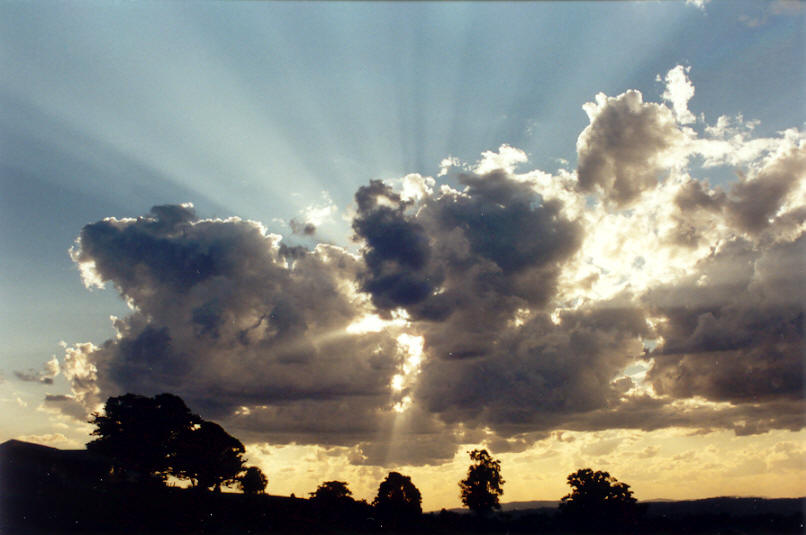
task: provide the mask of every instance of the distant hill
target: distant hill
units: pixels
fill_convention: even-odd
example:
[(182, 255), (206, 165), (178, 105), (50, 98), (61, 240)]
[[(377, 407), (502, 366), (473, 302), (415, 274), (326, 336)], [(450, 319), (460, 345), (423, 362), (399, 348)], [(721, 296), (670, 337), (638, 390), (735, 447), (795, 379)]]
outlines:
[(675, 501), (662, 501), (642, 502), (648, 505), (646, 516), (651, 517), (677, 517), (699, 515), (728, 515), (736, 517), (742, 517), (758, 515), (788, 515), (805, 512), (806, 508), (806, 497), (770, 499), (757, 497), (715, 497), (706, 499)]
[[(770, 514), (789, 515), (806, 511), (806, 497), (769, 499), (758, 497), (715, 497), (706, 499), (690, 500), (679, 500), (657, 499), (639, 502), (647, 505), (646, 516), (651, 517), (678, 517), (698, 515), (716, 515), (725, 514), (737, 517)], [(535, 501), (521, 501), (501, 503), (501, 512), (517, 511), (523, 513), (549, 509), (557, 509), (560, 500), (539, 500)], [(449, 512), (463, 513), (468, 512), (467, 508), (451, 508)]]
[(525, 501), (509, 502), (501, 504), (501, 511), (516, 511), (536, 509), (556, 509), (560, 503), (559, 500), (539, 500), (537, 501)]
[[(537, 500), (533, 501), (520, 501), (501, 503), (501, 511), (507, 512), (510, 511), (524, 511), (548, 509), (557, 509), (560, 500)], [(456, 508), (446, 509), (450, 512), (459, 513), (464, 513), (469, 512), (467, 508), (461, 507), (463, 508)], [(438, 510), (431, 512), (439, 512)]]

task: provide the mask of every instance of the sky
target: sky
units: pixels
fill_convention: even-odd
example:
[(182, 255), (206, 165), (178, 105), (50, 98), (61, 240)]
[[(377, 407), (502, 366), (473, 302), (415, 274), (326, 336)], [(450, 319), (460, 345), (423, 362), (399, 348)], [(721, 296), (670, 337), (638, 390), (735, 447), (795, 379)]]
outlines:
[(11, 2), (0, 3), (0, 337), (0, 441), (13, 438), (78, 449), (90, 439), (87, 418), (111, 395), (172, 393), (243, 441), (250, 461), (269, 475), (269, 493), (304, 496), (324, 480), (346, 480), (356, 497), (370, 500), (390, 469), (412, 476), (427, 510), (459, 506), (458, 482), (466, 473), (469, 449), (486, 446), (502, 463), (505, 501), (558, 499), (569, 491), (564, 478), (580, 467), (607, 470), (643, 499), (680, 499), (727, 495), (789, 497), (806, 495), (804, 328), (806, 232), (806, 10), (800, 2), (312, 2)]

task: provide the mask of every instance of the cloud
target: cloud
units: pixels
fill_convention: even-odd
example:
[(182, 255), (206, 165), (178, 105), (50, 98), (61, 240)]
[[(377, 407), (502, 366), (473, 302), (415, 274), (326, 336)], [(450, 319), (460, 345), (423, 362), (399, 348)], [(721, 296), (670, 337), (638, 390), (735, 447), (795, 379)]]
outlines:
[(691, 5), (696, 7), (701, 10), (705, 10), (706, 3), (707, 4), (711, 0), (686, 0), (686, 5)]
[[(509, 315), (520, 304), (544, 300), (551, 294), (559, 263), (575, 251), (581, 236), (578, 228), (560, 215), (561, 205), (558, 201), (543, 201), (530, 184), (518, 181), (500, 170), (483, 175), (461, 175), (458, 180), (466, 187), (461, 191), (443, 187), (439, 192), (421, 199), (416, 205), (405, 201), (387, 185), (377, 182), (360, 189), (356, 196), (358, 211), (353, 226), (357, 237), (365, 242), (363, 257), (368, 269), (364, 276), (363, 289), (372, 295), (374, 303), (381, 308), (405, 307), (413, 316), (438, 320), (446, 319), (460, 308), (467, 310), (470, 303), (486, 296), (491, 307), (505, 306)], [(489, 307), (485, 310), (491, 317), (495, 311)]]
[(774, 0), (770, 6), (770, 11), (775, 15), (797, 15), (806, 11), (806, 7), (800, 0)]
[(504, 144), (499, 147), (498, 152), (492, 151), (486, 151), (482, 153), (482, 157), (471, 171), (480, 175), (495, 171), (502, 171), (509, 174), (513, 173), (517, 165), (528, 161), (527, 155), (523, 150)]
[(306, 236), (310, 236), (314, 235), (318, 227), (331, 220), (338, 211), (330, 196), (326, 191), (321, 191), (321, 202), (310, 204), (301, 211), (302, 217), (301, 219), (294, 218), (289, 221), (289, 225), (293, 233)]
[(80, 422), (84, 423), (88, 420), (89, 412), (101, 409), (97, 404), (88, 411), (88, 407), (82, 403), (73, 395), (54, 394), (47, 394), (44, 399), (42, 404), (39, 408), (39, 410), (65, 416), (70, 419), (75, 423)]
[(439, 274), (428, 271), (431, 252), (429, 241), (424, 227), (406, 215), (407, 202), (388, 185), (376, 180), (358, 190), (356, 197), (358, 212), (353, 224), (353, 229), (358, 237), (366, 241), (367, 246), (363, 256), (368, 270), (363, 276), (362, 289), (370, 293), (376, 306), (384, 310), (418, 303), (428, 298), (438, 281)]
[(316, 227), (313, 223), (307, 222), (300, 222), (294, 218), (289, 221), (289, 226), (290, 226), (294, 234), (299, 234), (308, 236), (312, 236), (316, 231)]
[(604, 439), (598, 439), (595, 441), (582, 447), (580, 452), (588, 456), (597, 456), (611, 455), (620, 446), (624, 439), (620, 437)]
[[(58, 368), (72, 387), (69, 396), (49, 396), (44, 405), (81, 418), (109, 396), (131, 391), (147, 395), (170, 391), (247, 442), (317, 444), (346, 451), (354, 464), (435, 464), (452, 458), (459, 444), (484, 443), (501, 451), (520, 451), (551, 432), (619, 429), (729, 429), (738, 435), (804, 427), (803, 324), (806, 201), (804, 135), (794, 128), (766, 138), (753, 137), (754, 122), (735, 116), (703, 124), (702, 136), (685, 125), (693, 87), (683, 66), (667, 72), (666, 104), (648, 102), (634, 89), (613, 97), (600, 94), (584, 107), (591, 121), (578, 138), (579, 167), (574, 171), (519, 170), (527, 161), (525, 151), (506, 145), (484, 153), (475, 166), (442, 182), (416, 173), (386, 181), (374, 180), (356, 190), (351, 222), (357, 254), (335, 245), (291, 246), (254, 220), (201, 218), (190, 204), (159, 206), (137, 219), (108, 218), (83, 227), (71, 253), (87, 286), (113, 286), (132, 309), (127, 317), (113, 319), (116, 336), (102, 343), (68, 346)], [(731, 183), (713, 188), (705, 177), (717, 165), (736, 165), (742, 173)], [(618, 441), (586, 449), (587, 454), (605, 455)], [(469, 168), (452, 157), (441, 166)], [(658, 449), (646, 449), (635, 455), (652, 458)]]
[(662, 96), (665, 100), (671, 103), (674, 114), (677, 120), (681, 124), (687, 124), (695, 121), (695, 117), (688, 109), (688, 101), (694, 96), (695, 90), (693, 85), (687, 76), (690, 71), (690, 67), (685, 67), (678, 65), (667, 72), (665, 78), (666, 88)]
[(90, 266), (92, 278), (112, 283), (134, 310), (128, 317), (112, 319), (117, 335), (99, 346), (85, 345), (68, 348), (63, 369), (76, 401), (88, 411), (107, 396), (133, 392), (151, 395), (168, 390), (181, 396), (195, 410), (231, 425), (249, 437), (257, 430), (275, 441), (351, 445), (375, 437), (377, 427), (393, 416), (398, 394), (389, 387), (407, 355), (393, 330), (354, 333), (349, 327), (373, 310), (366, 296), (356, 291), (356, 282), (364, 264), (342, 248), (321, 244), (312, 250), (284, 245), (280, 236), (269, 234), (259, 223), (237, 219), (209, 220), (197, 218), (190, 205), (154, 207), (146, 217), (124, 220), (109, 218), (84, 227), (72, 252), (75, 261)]
[(453, 156), (449, 156), (440, 161), (440, 167), (439, 172), (436, 176), (441, 177), (447, 175), (450, 169), (455, 167), (459, 167), (463, 164), (459, 158)]
[(728, 210), (731, 218), (739, 228), (751, 233), (758, 233), (773, 224), (775, 218), (781, 219), (783, 214), (779, 213), (786, 199), (799, 183), (803, 182), (806, 177), (806, 143), (801, 142), (799, 146), (794, 146), (780, 154), (771, 156), (753, 178), (744, 177), (730, 189)]
[(19, 380), (27, 382), (39, 382), (45, 384), (53, 384), (53, 378), (49, 377), (45, 377), (41, 376), (40, 372), (36, 372), (32, 370), (28, 372), (13, 371), (14, 374)]
[(27, 382), (37, 382), (49, 385), (53, 384), (54, 378), (59, 375), (60, 369), (59, 360), (54, 356), (51, 360), (45, 363), (41, 371), (30, 370), (26, 372), (18, 371), (13, 372), (17, 379)]
[(535, 314), (533, 318), (519, 326), (512, 324), (504, 328), (473, 357), (458, 358), (449, 354), (445, 358), (428, 360), (424, 366), (416, 397), (426, 402), (429, 409), (448, 421), (490, 428), (505, 436), (530, 431), (563, 428), (573, 419), (573, 415), (617, 403), (620, 391), (610, 382), (641, 350), (639, 334), (646, 328), (641, 317), (632, 311), (614, 309), (583, 310), (564, 313), (558, 326), (545, 312)]
[(53, 447), (66, 448), (76, 448), (81, 445), (75, 440), (67, 437), (61, 433), (47, 433), (45, 434), (36, 434), (22, 435), (17, 437), (18, 440), (41, 444)]
[(803, 270), (796, 267), (806, 258), (806, 238), (802, 234), (796, 241), (760, 248), (745, 240), (732, 241), (699, 264), (695, 273), (671, 286), (657, 288), (648, 299), (663, 312), (666, 320), (658, 331), (664, 342), (654, 350), (655, 364), (648, 376), (657, 392), (683, 398), (697, 396), (710, 400), (743, 403), (802, 399), (804, 390), (803, 371), (803, 305), (806, 301)]
[(637, 454), (638, 457), (644, 459), (655, 457), (660, 451), (660, 447), (656, 445), (649, 445), (639, 452)]
[(595, 102), (586, 103), (583, 107), (591, 122), (580, 135), (577, 142), (578, 164), (577, 172), (580, 189), (584, 192), (596, 192), (605, 200), (617, 207), (625, 207), (636, 201), (643, 192), (653, 188), (666, 170), (680, 160), (676, 151), (685, 141), (685, 135), (678, 129), (674, 114), (666, 106), (644, 102), (641, 92), (630, 90), (616, 97), (608, 97), (601, 93), (596, 96)]
[(750, 28), (756, 28), (764, 25), (768, 23), (771, 17), (788, 16), (796, 16), (802, 14), (806, 8), (801, 0), (776, 0), (761, 4), (761, 11), (755, 16), (745, 14), (739, 15), (739, 21)]

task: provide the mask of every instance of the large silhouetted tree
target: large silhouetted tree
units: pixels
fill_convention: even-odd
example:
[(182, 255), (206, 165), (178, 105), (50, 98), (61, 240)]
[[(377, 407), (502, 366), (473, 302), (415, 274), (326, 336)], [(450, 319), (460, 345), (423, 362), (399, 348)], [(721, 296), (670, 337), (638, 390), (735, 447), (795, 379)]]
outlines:
[(238, 474), (242, 471), (244, 463), (242, 456), (245, 450), (241, 442), (227, 433), (221, 426), (213, 422), (204, 421), (177, 436), (176, 459), (173, 468), (174, 475), (189, 479), (194, 486), (205, 488), (214, 487), (215, 491), (220, 491), (220, 486), (224, 483), (235, 481)]
[(386, 478), (379, 486), (377, 495), (373, 502), (377, 515), (386, 525), (396, 526), (409, 524), (418, 518), (422, 513), (421, 504), (421, 493), (412, 482), (410, 476), (405, 476), (397, 472), (390, 472)]
[(567, 479), (573, 491), (562, 498), (559, 507), (560, 514), (570, 523), (580, 527), (602, 531), (622, 531), (636, 521), (642, 511), (627, 484), (618, 481), (607, 472), (593, 470), (585, 467), (569, 475)]
[(163, 480), (168, 475), (189, 479), (194, 486), (219, 490), (222, 483), (234, 481), (243, 468), (244, 446), (216, 423), (206, 421), (192, 412), (178, 396), (165, 393), (153, 398), (132, 394), (108, 398), (102, 413), (94, 413), (90, 421), (97, 428), (91, 433), (99, 437), (87, 444), (88, 450), (107, 457), (112, 461), (115, 471), (128, 478), (140, 480), (152, 479)]
[(152, 398), (131, 394), (108, 398), (102, 413), (94, 413), (89, 421), (97, 427), (91, 433), (99, 438), (87, 443), (87, 449), (110, 459), (117, 474), (123, 477), (138, 480), (156, 479), (163, 480), (172, 470), (172, 466), (175, 461), (175, 448), (177, 437), (189, 431), (202, 420), (197, 415), (193, 414), (179, 397), (165, 393)]
[(263, 493), (268, 483), (268, 479), (259, 467), (253, 466), (249, 466), (243, 474), (238, 477), (238, 485), (245, 494), (254, 494)]
[(473, 463), (469, 466), (467, 478), (459, 482), (462, 503), (472, 511), (478, 514), (486, 514), (495, 508), (500, 508), (499, 498), (503, 493), (502, 487), (505, 482), (501, 476), (501, 465), (499, 460), (493, 459), (487, 451), (478, 449), (468, 452)]

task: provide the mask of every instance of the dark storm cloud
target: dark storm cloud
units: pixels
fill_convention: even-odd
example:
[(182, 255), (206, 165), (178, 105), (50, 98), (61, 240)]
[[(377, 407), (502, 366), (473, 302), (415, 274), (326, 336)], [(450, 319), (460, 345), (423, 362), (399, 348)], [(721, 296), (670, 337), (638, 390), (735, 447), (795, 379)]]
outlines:
[(806, 252), (806, 236), (802, 235), (796, 240), (762, 247), (746, 240), (735, 240), (700, 263), (696, 272), (674, 286), (660, 287), (648, 299), (666, 319), (658, 331), (665, 341), (651, 353), (656, 362), (648, 376), (658, 394), (681, 398), (699, 396), (712, 401), (726, 401), (736, 404), (790, 401), (797, 411), (803, 411), (804, 377), (804, 307), (806, 300), (806, 274), (803, 269)]
[(368, 185), (360, 188), (355, 196), (359, 211), (352, 224), (356, 235), (365, 241), (364, 260), (368, 269), (363, 278), (362, 288), (371, 294), (376, 306), (386, 309), (417, 304), (427, 298), (433, 290), (435, 282), (427, 269), (430, 256), (429, 241), (425, 229), (406, 213), (407, 203), (403, 202), (398, 194), (382, 182), (375, 180)]
[(584, 192), (599, 192), (603, 199), (616, 206), (623, 207), (635, 201), (641, 193), (654, 187), (666, 168), (667, 153), (681, 141), (682, 135), (675, 121), (672, 111), (662, 105), (644, 102), (640, 91), (630, 90), (616, 97), (607, 97), (602, 94), (597, 95), (595, 104), (590, 102), (584, 107), (592, 123), (580, 134), (577, 142), (578, 164), (577, 172), (580, 189)]
[(215, 276), (223, 266), (216, 264), (220, 259), (214, 247), (205, 249), (193, 239), (194, 231), (190, 223), (195, 216), (193, 209), (185, 206), (157, 206), (151, 209), (151, 217), (139, 218), (135, 224), (127, 220), (106, 219), (86, 226), (82, 229), (79, 239), (80, 247), (75, 258), (79, 262), (91, 260), (95, 263), (96, 271), (106, 280), (112, 280), (124, 294), (144, 288), (151, 289), (157, 287), (169, 291), (183, 292), (206, 279)]
[(674, 200), (677, 207), (683, 212), (688, 212), (696, 210), (704, 210), (714, 212), (719, 212), (724, 206), (726, 198), (724, 193), (720, 190), (710, 190), (708, 186), (699, 181), (694, 180), (690, 180), (681, 187)]
[(794, 401), (787, 400), (757, 403), (732, 404), (716, 408), (708, 406), (680, 406), (670, 398), (659, 398), (646, 395), (630, 396), (617, 405), (583, 413), (574, 414), (563, 423), (565, 429), (581, 431), (598, 431), (617, 428), (637, 429), (652, 431), (672, 427), (681, 427), (694, 429), (693, 433), (707, 433), (717, 429), (725, 429), (733, 431), (737, 436), (743, 436), (764, 433), (776, 429), (796, 431), (806, 427), (806, 413), (804, 413), (802, 400)]
[[(83, 228), (72, 254), (76, 262), (86, 264), (103, 281), (112, 282), (135, 309), (130, 316), (113, 321), (118, 335), (98, 348), (84, 348), (82, 354), (97, 370), (98, 398), (129, 391), (150, 395), (168, 390), (182, 396), (191, 407), (226, 422), (229, 418), (247, 430), (264, 423), (260, 410), (236, 413), (243, 407), (271, 407), (279, 424), (265, 428), (289, 441), (315, 442), (325, 435), (336, 437), (334, 443), (354, 442), (359, 437), (367, 438), (376, 412), (391, 405), (389, 384), (402, 356), (395, 340), (386, 332), (351, 335), (344, 330), (368, 309), (350, 290), (362, 264), (339, 247), (320, 245), (314, 251), (283, 245), (277, 236), (269, 235), (256, 223), (237, 219), (201, 221), (188, 206), (155, 207), (149, 216), (130, 220), (108, 219)], [(356, 428), (356, 421), (368, 422)]]
[[(465, 175), (460, 177), (460, 182), (466, 186), (464, 195), (440, 199), (438, 219), (444, 227), (461, 229), (469, 243), (472, 253), (493, 263), (507, 276), (529, 268), (547, 266), (563, 260), (576, 250), (580, 244), (581, 232), (578, 226), (559, 215), (561, 204), (557, 201), (544, 202), (528, 183), (515, 181), (501, 171), (496, 171), (483, 176)], [(468, 260), (464, 258), (455, 258), (454, 268), (461, 268)]]
[[(627, 364), (643, 353), (640, 337), (650, 334), (642, 312), (625, 298), (561, 314), (558, 325), (551, 319), (548, 304), (557, 290), (557, 278), (563, 266), (579, 248), (582, 238), (581, 225), (564, 217), (560, 201), (545, 201), (530, 184), (500, 171), (479, 175), (460, 176), (463, 191), (444, 189), (409, 206), (387, 187), (377, 182), (360, 191), (357, 200), (361, 225), (355, 225), (358, 236), (366, 239), (365, 257), (369, 266), (376, 266), (380, 250), (384, 261), (408, 274), (429, 274), (434, 288), (415, 302), (405, 304), (424, 338), (428, 355), (413, 393), (417, 403), (449, 425), (461, 424), (470, 429), (490, 428), (505, 437), (554, 428), (577, 414), (617, 403), (626, 383), (612, 381)], [(388, 238), (382, 249), (378, 244), (377, 236)], [(398, 241), (406, 245), (395, 250)]]
[(746, 173), (740, 173), (740, 179), (726, 193), (720, 188), (711, 189), (707, 184), (697, 180), (690, 180), (681, 187), (674, 200), (679, 211), (675, 216), (676, 228), (671, 240), (680, 245), (696, 246), (702, 239), (704, 234), (717, 222), (727, 223), (737, 231), (744, 232), (751, 236), (756, 236), (770, 230), (773, 236), (798, 235), (800, 226), (806, 218), (806, 208), (799, 203), (788, 203), (798, 184), (806, 178), (806, 146), (793, 146), (779, 154), (770, 156), (757, 172), (748, 177)]
[(576, 251), (581, 241), (581, 228), (560, 215), (561, 205), (556, 201), (544, 202), (529, 184), (518, 182), (500, 170), (482, 176), (466, 175), (460, 177), (464, 191), (445, 190), (424, 199), (415, 205), (405, 202), (387, 186), (377, 181), (357, 192), (358, 214), (354, 223), (355, 234), (366, 242), (364, 257), (367, 267), (364, 289), (372, 294), (374, 302), (383, 308), (403, 306), (417, 318), (443, 321), (460, 309), (483, 310), (487, 320), (478, 322), (497, 325), (496, 314), (511, 315), (518, 306), (542, 303), (553, 294), (560, 263)]
[(806, 177), (806, 145), (792, 149), (773, 159), (759, 172), (758, 176), (750, 180), (744, 178), (730, 189), (729, 215), (738, 227), (748, 232), (757, 233), (767, 227), (780, 208), (783, 201), (797, 183)]
[[(579, 138), (579, 180), (499, 171), (458, 176), (457, 190), (411, 174), (400, 190), (376, 180), (357, 190), (352, 227), (360, 254), (322, 243), (312, 249), (288, 245), (254, 221), (199, 219), (189, 205), (156, 207), (138, 219), (106, 219), (84, 227), (71, 254), (90, 283), (112, 283), (133, 309), (129, 316), (114, 319), (116, 336), (97, 347), (87, 344), (69, 347), (61, 370), (72, 387), (72, 397), (46, 400), (46, 406), (80, 417), (108, 396), (130, 391), (148, 395), (172, 391), (205, 416), (219, 420), (244, 440), (351, 446), (355, 463), (434, 463), (451, 458), (457, 445), (485, 441), (501, 451), (519, 451), (551, 430), (652, 429), (680, 426), (696, 429), (730, 429), (743, 434), (804, 427), (804, 225), (806, 210), (797, 197), (803, 178), (804, 148), (780, 150), (751, 165), (746, 177), (724, 192), (686, 175), (659, 182), (683, 136), (668, 107), (645, 102), (635, 90), (587, 106), (592, 123)], [(617, 229), (614, 220), (657, 235), (657, 253), (681, 265), (645, 287), (625, 285), (615, 294), (596, 295), (614, 276), (596, 266), (585, 239), (599, 221), (615, 230), (614, 243), (629, 244), (631, 229)], [(406, 321), (365, 332), (348, 328), (369, 314)], [(422, 338), (424, 350), (417, 365), (410, 363), (400, 333)], [(655, 187), (669, 199), (664, 207), (633, 210)], [(648, 367), (647, 375), (626, 376), (626, 368)]]
[(430, 409), (448, 421), (493, 428), (504, 436), (530, 431), (553, 429), (567, 421), (569, 416), (617, 403), (621, 387), (613, 383), (613, 378), (643, 350), (638, 337), (648, 332), (643, 317), (636, 309), (619, 308), (614, 304), (600, 309), (583, 309), (561, 315), (559, 326), (544, 313), (539, 313), (522, 325), (509, 327), (503, 331), (487, 353), (472, 359), (432, 359), (426, 363), (417, 394)]
[(540, 313), (556, 292), (558, 277), (563, 265), (578, 249), (582, 235), (580, 225), (561, 216), (561, 204), (557, 201), (542, 201), (529, 184), (518, 182), (499, 171), (479, 177), (472, 175), (460, 178), (466, 187), (463, 192), (447, 191), (425, 202), (417, 217), (432, 238), (432, 270), (440, 273), (442, 282), (431, 296), (416, 307), (409, 308), (413, 316), (429, 320), (422, 325), (430, 355), (439, 359), (474, 358), (496, 353), (509, 331), (518, 310)]
[[(382, 182), (373, 182), (356, 193), (358, 211), (352, 227), (365, 246), (360, 260), (335, 247), (321, 245), (312, 251), (285, 245), (253, 223), (239, 220), (199, 220), (188, 206), (154, 208), (149, 216), (132, 220), (109, 219), (84, 227), (73, 251), (75, 261), (87, 265), (101, 281), (110, 281), (135, 308), (130, 316), (114, 320), (118, 336), (85, 353), (97, 371), (98, 398), (127, 391), (151, 394), (169, 390), (182, 396), (191, 406), (229, 423), (247, 436), (263, 435), (277, 441), (360, 445), (363, 462), (380, 462), (381, 452), (416, 464), (449, 457), (457, 441), (454, 425), (465, 418), (470, 428), (494, 425), (505, 433), (548, 427), (546, 413), (560, 408), (567, 412), (598, 405), (615, 395), (610, 378), (630, 355), (611, 353), (616, 341), (634, 337), (641, 326), (616, 334), (613, 326), (630, 314), (616, 311), (605, 318), (592, 311), (567, 316), (568, 333), (558, 336), (543, 307), (554, 294), (561, 265), (577, 251), (583, 237), (580, 225), (563, 217), (559, 201), (544, 201), (531, 185), (499, 172), (461, 177), (464, 191), (446, 190), (409, 202)], [(417, 400), (406, 425), (409, 447), (396, 450), (377, 433), (390, 423), (391, 406), (406, 392), (395, 395), (389, 385), (404, 356), (389, 331), (351, 336), (344, 329), (370, 309), (346, 290), (357, 280), (381, 310), (405, 307), (415, 321), (414, 332), (424, 336), (428, 358), (418, 386), (405, 390)], [(525, 325), (512, 325), (517, 310), (529, 310)], [(484, 363), (496, 371), (485, 375)], [(584, 361), (587, 371), (575, 371)]]

